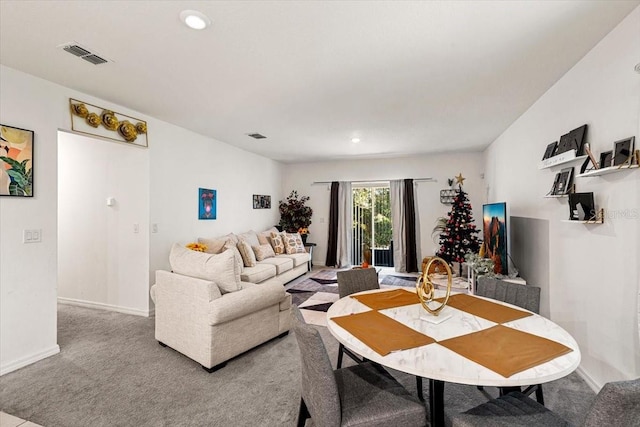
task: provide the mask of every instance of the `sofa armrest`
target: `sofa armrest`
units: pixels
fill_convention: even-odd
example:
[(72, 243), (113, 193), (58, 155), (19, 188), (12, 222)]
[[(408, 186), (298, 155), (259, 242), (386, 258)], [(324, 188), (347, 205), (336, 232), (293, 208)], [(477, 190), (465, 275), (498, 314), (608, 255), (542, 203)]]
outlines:
[(249, 286), (239, 291), (225, 294), (219, 299), (210, 302), (209, 321), (210, 325), (216, 325), (230, 321), (258, 311), (273, 305), (278, 305), (282, 300), (286, 298), (286, 294), (283, 285), (276, 283), (260, 285)]
[[(162, 270), (156, 270), (156, 286), (161, 289), (171, 292), (177, 292), (191, 298), (203, 300), (209, 302), (222, 297), (221, 293), (217, 285), (214, 281), (209, 281)], [(156, 297), (158, 292), (156, 288)]]

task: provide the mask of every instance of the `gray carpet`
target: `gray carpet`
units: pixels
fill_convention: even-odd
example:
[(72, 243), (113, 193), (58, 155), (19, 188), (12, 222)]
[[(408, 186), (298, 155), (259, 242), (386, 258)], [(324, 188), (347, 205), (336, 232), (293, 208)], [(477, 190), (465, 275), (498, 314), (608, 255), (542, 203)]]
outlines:
[[(297, 345), (292, 334), (265, 344), (229, 362), (225, 368), (211, 374), (206, 373), (197, 363), (168, 348), (159, 347), (153, 336), (154, 319), (96, 310), (60, 305), (58, 312), (60, 354), (0, 377), (0, 410), (46, 427), (111, 426), (294, 426), (298, 412), (300, 369)], [(546, 404), (576, 426), (581, 423), (594, 395), (581, 378), (573, 374), (566, 378), (544, 385)], [(449, 384), (445, 387), (446, 414), (465, 410), (482, 402), (488, 397), (474, 387)], [(325, 327), (318, 327), (328, 348), (331, 360), (335, 363), (338, 345)], [(415, 393), (415, 380), (412, 376), (392, 371), (411, 393)], [(496, 395), (496, 389), (488, 388), (484, 391)], [(426, 397), (429, 383), (424, 381)], [(345, 365), (351, 362), (345, 357)]]

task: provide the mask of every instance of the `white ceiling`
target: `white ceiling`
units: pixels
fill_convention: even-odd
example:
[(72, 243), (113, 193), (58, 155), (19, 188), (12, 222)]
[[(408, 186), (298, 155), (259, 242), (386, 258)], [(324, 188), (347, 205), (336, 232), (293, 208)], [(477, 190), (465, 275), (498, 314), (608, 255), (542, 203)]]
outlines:
[[(0, 1), (0, 63), (127, 107), (242, 148), (286, 163), (340, 158), (395, 157), (446, 151), (481, 150), (494, 140), (635, 7), (640, 1), (422, 1), (418, 2), (366, 1), (5, 1)], [(116, 62), (95, 66), (55, 47), (73, 40)], [(213, 20), (212, 26), (202, 31), (189, 30), (178, 18), (183, 9), (197, 9)], [(258, 141), (245, 135), (256, 131), (269, 137)], [(359, 145), (349, 142), (354, 135), (361, 138)]]

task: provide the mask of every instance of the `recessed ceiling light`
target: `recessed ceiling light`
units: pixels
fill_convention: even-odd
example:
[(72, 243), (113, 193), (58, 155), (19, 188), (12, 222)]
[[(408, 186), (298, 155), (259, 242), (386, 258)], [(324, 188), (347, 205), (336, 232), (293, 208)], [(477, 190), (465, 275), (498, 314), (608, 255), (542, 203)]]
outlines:
[(360, 138), (355, 137), (351, 139), (351, 142), (354, 143), (358, 143), (360, 142)]
[(207, 16), (202, 13), (198, 11), (192, 10), (185, 10), (180, 13), (180, 17), (183, 22), (189, 27), (193, 29), (200, 30), (204, 29), (211, 24), (211, 20)]

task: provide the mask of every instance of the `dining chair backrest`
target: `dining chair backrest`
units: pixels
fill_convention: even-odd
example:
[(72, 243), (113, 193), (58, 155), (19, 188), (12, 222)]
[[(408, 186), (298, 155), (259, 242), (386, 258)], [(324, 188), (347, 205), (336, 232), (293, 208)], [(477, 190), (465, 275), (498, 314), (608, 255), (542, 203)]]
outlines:
[(302, 373), (302, 396), (315, 425), (322, 426), (339, 426), (341, 422), (341, 409), (338, 388), (330, 360), (323, 342), (318, 330), (305, 322), (297, 306), (292, 306), (293, 331), (298, 343), (300, 352)]
[(537, 314), (539, 313), (540, 301), (540, 288), (535, 286), (512, 283), (493, 278), (479, 277), (477, 281), (477, 288), (475, 294), (518, 306)]
[(361, 268), (341, 271), (337, 272), (337, 276), (339, 295), (340, 298), (359, 292), (369, 290), (380, 289), (377, 272), (374, 268)]
[(640, 425), (640, 378), (633, 380), (606, 383), (596, 397), (594, 402), (587, 414), (584, 424), (585, 427), (616, 426), (627, 426)]

